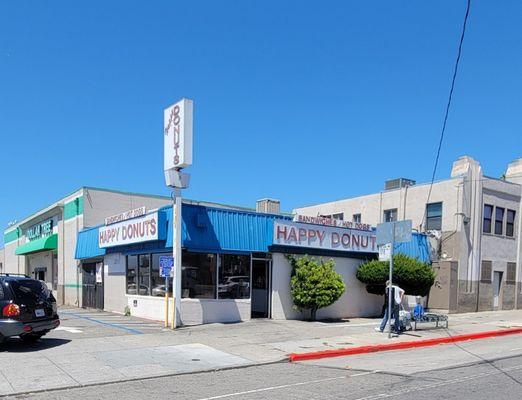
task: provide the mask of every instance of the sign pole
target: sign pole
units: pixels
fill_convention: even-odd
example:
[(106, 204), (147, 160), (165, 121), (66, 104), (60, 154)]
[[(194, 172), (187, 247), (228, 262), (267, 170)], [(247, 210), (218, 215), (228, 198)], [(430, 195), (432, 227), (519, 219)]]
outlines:
[(164, 327), (167, 328), (168, 328), (169, 307), (169, 279), (167, 275), (165, 278), (165, 322)]
[(173, 319), (171, 323), (172, 330), (181, 325), (181, 265), (182, 267), (181, 252), (181, 211), (182, 201), (180, 188), (174, 188), (173, 193), (174, 202), (173, 207), (173, 249), (174, 265), (173, 288), (173, 298), (174, 302), (173, 311)]
[(391, 330), (392, 330), (391, 320), (392, 314), (391, 316), (392, 310), (392, 294), (393, 262), (394, 249), (395, 239), (395, 223), (393, 223), (392, 232), (392, 239), (390, 252), (389, 271), (389, 286), (388, 293), (389, 291), (388, 300), (388, 338), (390, 339), (392, 336)]
[(182, 98), (181, 100), (164, 110), (164, 165), (165, 181), (167, 186), (173, 188), (173, 216), (172, 220), (173, 238), (173, 250), (174, 265), (172, 289), (173, 295), (173, 316), (170, 328), (174, 329), (182, 324), (181, 307), (181, 300), (182, 240), (181, 236), (182, 206), (181, 189), (188, 188), (190, 175), (182, 172), (183, 169), (192, 165), (193, 140), (193, 100)]

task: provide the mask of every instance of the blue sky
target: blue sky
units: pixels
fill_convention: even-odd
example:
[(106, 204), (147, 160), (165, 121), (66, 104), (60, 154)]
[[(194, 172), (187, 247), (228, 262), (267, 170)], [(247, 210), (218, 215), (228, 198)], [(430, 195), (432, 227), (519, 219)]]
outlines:
[[(83, 185), (168, 195), (163, 179), (162, 140), (163, 109), (183, 96), (194, 99), (194, 161), (191, 185), (185, 197), (249, 206), (262, 197), (280, 198), (284, 209), (382, 190), (384, 179), (403, 176), (422, 182), (430, 178), (450, 82), (466, 0), (426, 1), (222, 1), (179, 1), (1, 2), (0, 7), (0, 153), (3, 168), (0, 189), (0, 227), (5, 228), (9, 220), (21, 219)], [(473, 0), (462, 60), (437, 178), (448, 177), (453, 160), (466, 153), (478, 159), (489, 176), (501, 176), (509, 161), (522, 156), (521, 134), (522, 56), (521, 2)]]

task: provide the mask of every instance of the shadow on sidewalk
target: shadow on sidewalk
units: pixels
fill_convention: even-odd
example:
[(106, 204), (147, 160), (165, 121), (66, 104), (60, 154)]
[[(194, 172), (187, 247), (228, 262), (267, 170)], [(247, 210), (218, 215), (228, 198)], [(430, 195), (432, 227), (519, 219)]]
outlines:
[(29, 343), (25, 342), (18, 338), (11, 338), (6, 340), (3, 344), (0, 344), (0, 352), (22, 353), (26, 353), (39, 351), (56, 347), (63, 345), (71, 341), (67, 339), (51, 338), (43, 338), (33, 343)]

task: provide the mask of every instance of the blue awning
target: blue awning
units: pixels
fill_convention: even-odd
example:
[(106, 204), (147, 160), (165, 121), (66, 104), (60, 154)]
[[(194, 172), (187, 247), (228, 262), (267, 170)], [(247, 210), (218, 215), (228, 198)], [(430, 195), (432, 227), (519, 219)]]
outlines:
[(100, 257), (105, 255), (105, 249), (98, 247), (98, 227), (93, 228), (85, 229), (78, 233), (75, 255), (75, 259), (86, 259), (91, 258)]
[(410, 242), (400, 243), (395, 244), (394, 248), (394, 252), (403, 254), (419, 260), (426, 263), (431, 263), (430, 250), (427, 235), (419, 233), (414, 232), (412, 235), (412, 239)]
[[(201, 206), (202, 205), (182, 204), (182, 246), (193, 252), (225, 253), (239, 253), (268, 252), (273, 243), (273, 224), (276, 219), (290, 220), (290, 217), (252, 212)], [(98, 227), (82, 230), (78, 235), (76, 250), (76, 259), (82, 259), (99, 257), (109, 253), (117, 252), (127, 254), (166, 252), (172, 251), (172, 207), (168, 206), (161, 209), (165, 215), (165, 222), (167, 231), (166, 240), (140, 243), (103, 249), (98, 246)], [(418, 259), (424, 262), (430, 262), (430, 251), (427, 236), (423, 234), (413, 233), (411, 242), (396, 244), (395, 251)]]
[[(268, 252), (268, 247), (273, 243), (273, 219), (291, 219), (287, 217), (275, 215), (216, 208), (197, 205), (183, 204), (182, 209), (182, 246), (193, 252), (234, 253)], [(103, 249), (98, 246), (98, 227), (91, 228), (79, 232), (76, 250), (76, 259), (92, 258), (102, 256), (107, 253), (120, 252), (126, 254), (137, 254), (145, 252), (165, 252), (172, 251), (173, 234), (172, 229), (172, 207), (168, 206), (161, 209), (164, 213), (167, 232), (166, 240), (134, 244)]]
[[(258, 213), (208, 207), (186, 204), (182, 205), (182, 242), (184, 247), (192, 251), (218, 252), (268, 252), (268, 248), (273, 242), (273, 220), (278, 219), (291, 219), (288, 217)], [(168, 228), (166, 247), (172, 247), (172, 229)], [(166, 211), (169, 228), (172, 218), (172, 208), (168, 208)]]

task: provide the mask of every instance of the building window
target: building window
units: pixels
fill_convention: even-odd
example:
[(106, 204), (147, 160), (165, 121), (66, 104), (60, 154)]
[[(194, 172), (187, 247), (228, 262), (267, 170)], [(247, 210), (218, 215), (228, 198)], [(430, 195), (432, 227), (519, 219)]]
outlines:
[(494, 206), (485, 204), (484, 207), (483, 228), (483, 233), (491, 233), (492, 221), (493, 207)]
[(221, 262), (219, 270), (219, 274), (218, 297), (221, 299), (245, 299), (250, 298), (250, 255), (234, 255), (224, 254), (221, 258)]
[(491, 283), (492, 273), (492, 261), (489, 261), (483, 260), (481, 266), (481, 282), (484, 283)]
[(427, 204), (426, 209), (426, 230), (438, 230), (438, 231), (442, 230), (442, 202)]
[(134, 295), (138, 294), (137, 284), (137, 280), (138, 272), (137, 274), (138, 260), (138, 256), (134, 255), (135, 256), (127, 256), (126, 280), (127, 282), (127, 294), (134, 294)]
[(502, 235), (503, 233), (503, 226), (504, 212), (504, 208), (499, 207), (495, 207), (495, 234), (498, 235)]
[(506, 284), (514, 285), (516, 282), (516, 263), (512, 262), (508, 262), (507, 265)]
[(138, 274), (139, 294), (142, 295), (150, 295), (150, 279), (151, 275), (150, 268), (151, 264), (150, 261), (150, 257), (149, 253), (144, 255), (138, 255), (138, 262), (139, 266), (138, 270)]
[(392, 222), (397, 221), (397, 208), (393, 209), (384, 210), (384, 222)]
[(332, 219), (337, 220), (343, 221), (344, 217), (344, 214), (342, 213), (337, 213), (332, 215)]
[(353, 215), (352, 219), (354, 223), (361, 223), (361, 215), (360, 213), (358, 214), (353, 214)]
[(216, 299), (217, 254), (197, 253), (183, 251), (182, 260), (182, 297), (189, 298), (199, 298)]
[[(152, 255), (151, 280), (152, 296), (159, 296), (164, 297), (166, 289), (165, 284), (165, 277), (160, 277), (159, 262), (160, 257), (165, 256), (172, 256), (172, 253), (156, 253)], [(169, 280), (169, 293), (172, 293), (172, 280)]]
[(509, 210), (508, 208), (506, 218), (506, 236), (512, 237), (514, 236), (514, 232), (515, 218), (516, 212), (513, 210)]

